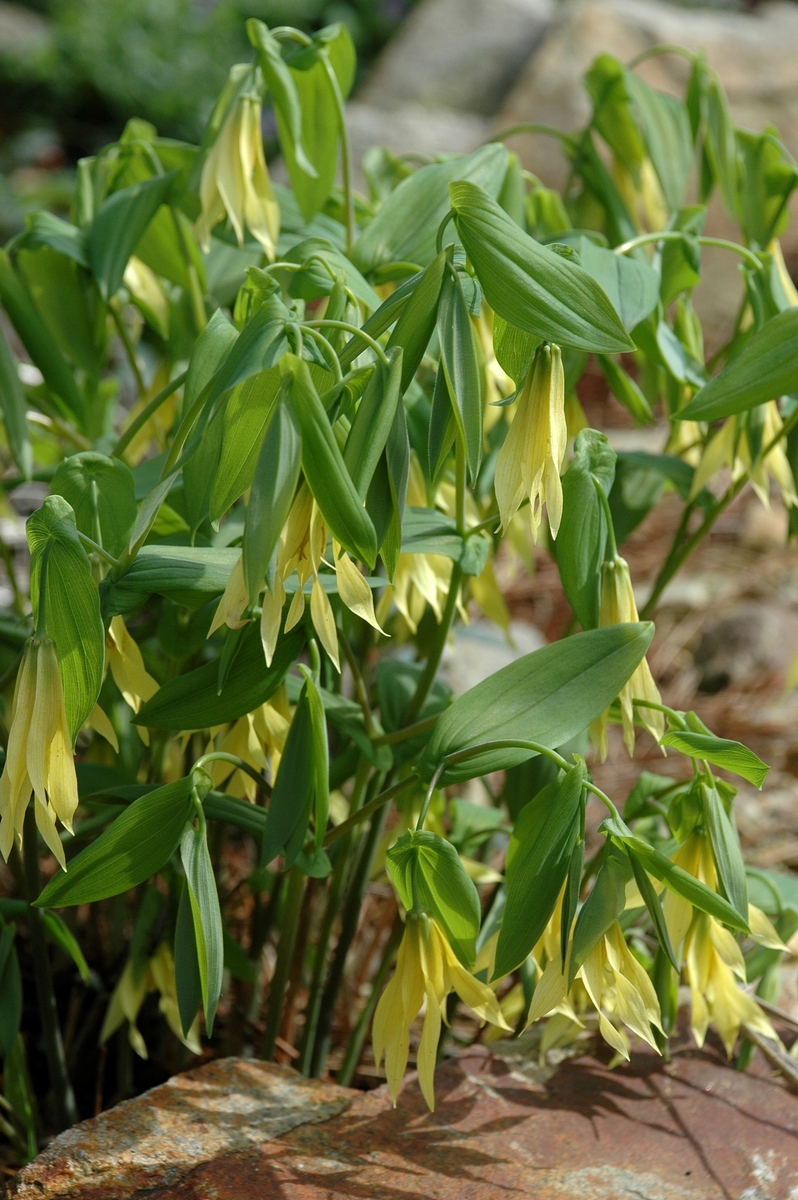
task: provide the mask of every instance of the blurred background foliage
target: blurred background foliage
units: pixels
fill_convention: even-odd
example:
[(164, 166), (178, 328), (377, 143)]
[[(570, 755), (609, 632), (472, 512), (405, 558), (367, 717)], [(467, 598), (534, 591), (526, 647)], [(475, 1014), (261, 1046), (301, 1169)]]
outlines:
[(337, 20), (346, 23), (358, 48), (359, 69), (363, 72), (408, 12), (415, 0), (106, 0), (31, 0), (13, 4), (0, 2), (0, 242), (22, 229), (25, 213), (41, 206), (57, 211), (68, 208), (75, 161), (117, 138), (127, 119), (134, 115), (151, 121), (162, 135), (198, 142), (212, 104), (233, 63), (252, 56), (244, 34), (244, 20), (253, 15), (272, 25), (288, 23), (311, 32)]

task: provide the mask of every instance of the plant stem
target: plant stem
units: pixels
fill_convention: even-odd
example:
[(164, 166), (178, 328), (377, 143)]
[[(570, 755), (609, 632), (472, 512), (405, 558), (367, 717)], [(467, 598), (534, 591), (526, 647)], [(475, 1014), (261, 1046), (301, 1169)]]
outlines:
[(289, 975), (296, 939), (304, 887), (304, 876), (296, 867), (292, 867), (289, 873), (285, 901), (283, 910), (275, 969), (270, 985), (262, 1051), (262, 1059), (272, 1060), (280, 1026), (284, 997)]
[(385, 811), (384, 807), (374, 818), (368, 831), (363, 839), (359, 856), (353, 870), (342, 911), (341, 927), (327, 982), (322, 997), (310, 1072), (313, 1077), (319, 1077), (324, 1070), (330, 1047), (332, 1026), (336, 1001), (343, 980), (347, 956), (358, 926), (363, 894), (370, 874), (373, 858), (384, 825)]
[(367, 803), (355, 814), (328, 832), (324, 839), (323, 845), (325, 849), (334, 841), (343, 836), (356, 826), (379, 810), (398, 794), (407, 788), (416, 784), (419, 778), (412, 772), (408, 777), (386, 789)]
[[(298, 1067), (306, 1075), (310, 1072), (323, 994), (323, 986), (330, 940), (334, 926), (340, 910), (340, 901), (350, 854), (353, 834), (350, 832), (338, 850), (328, 893), (327, 902), (316, 946), (313, 972), (305, 1014), (305, 1028)], [(361, 753), (350, 803), (350, 817), (361, 808), (370, 769), (369, 761)]]
[(424, 669), (420, 677), (415, 691), (403, 715), (403, 725), (413, 724), (419, 716), (435, 678), (452, 623), (463, 572), (459, 563), (453, 563), (449, 589), (446, 604), (433, 646)]
[(24, 817), (23, 848), (25, 880), (28, 905), (27, 919), (31, 945), (36, 989), (51, 1085), (56, 1122), (59, 1132), (73, 1126), (79, 1119), (74, 1094), (69, 1076), (59, 1023), (43, 917), (41, 911), (32, 905), (41, 891), (41, 884), (35, 816), (33, 807), (29, 804)]
[(390, 364), (384, 349), (381, 344), (364, 330), (350, 323), (330, 318), (321, 318), (302, 322), (303, 327), (310, 328), (330, 327), (344, 330), (354, 337), (358, 337), (368, 345), (380, 359), (387, 368)]
[(373, 739), (375, 745), (394, 745), (424, 733), (432, 729), (440, 718), (441, 714), (437, 713), (429, 717), (415, 723), (392, 732), (381, 735)]
[(139, 397), (143, 398), (147, 390), (135, 355), (135, 351), (128, 331), (115, 300), (108, 304), (129, 364), (135, 380)]
[(154, 397), (128, 426), (121, 435), (111, 453), (113, 457), (121, 457), (123, 453), (139, 431), (162, 404), (174, 394), (185, 382), (188, 372), (186, 371), (180, 374), (168, 384)]
[(336, 1082), (341, 1086), (349, 1086), (357, 1068), (374, 1012), (404, 932), (404, 926), (401, 920), (397, 917), (377, 972), (374, 977), (370, 994), (360, 1014), (356, 1025), (350, 1037), (341, 1066), (336, 1074)]

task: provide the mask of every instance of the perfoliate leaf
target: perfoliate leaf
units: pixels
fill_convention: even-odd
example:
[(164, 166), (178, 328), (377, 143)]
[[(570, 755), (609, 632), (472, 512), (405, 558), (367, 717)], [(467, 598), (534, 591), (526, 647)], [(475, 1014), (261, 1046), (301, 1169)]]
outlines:
[(386, 866), (404, 906), (408, 911), (416, 905), (429, 910), (440, 923), (455, 954), (468, 969), (473, 967), (480, 920), (479, 900), (474, 884), (467, 874), (454, 847), (439, 835), (426, 831), (412, 831), (402, 835), (386, 854)]
[(45, 631), (55, 644), (63, 683), (65, 704), (71, 734), (74, 738), (96, 702), (103, 681), (105, 636), (100, 613), (99, 595), (87, 555), (78, 537), (73, 509), (61, 496), (50, 496), (28, 520), (26, 529), (31, 555), (31, 600), (34, 613), (39, 611), (40, 589), (44, 581)]

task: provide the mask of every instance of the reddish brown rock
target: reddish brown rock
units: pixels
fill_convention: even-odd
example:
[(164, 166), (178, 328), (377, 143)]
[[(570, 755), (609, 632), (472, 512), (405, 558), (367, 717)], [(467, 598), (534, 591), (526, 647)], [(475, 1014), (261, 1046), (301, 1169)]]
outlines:
[[(634, 1055), (631, 1066), (612, 1070), (590, 1056), (567, 1061), (547, 1079), (505, 1043), (503, 1060), (477, 1047), (438, 1070), (438, 1110), (430, 1115), (411, 1076), (394, 1111), (384, 1089), (355, 1096), (322, 1084), (310, 1084), (288, 1071), (234, 1060), (209, 1065), (64, 1134), (18, 1178), (15, 1196), (40, 1200), (105, 1200), (148, 1196), (149, 1200), (381, 1200), (495, 1200), (499, 1197), (552, 1200), (793, 1200), (798, 1194), (798, 1099), (763, 1066), (738, 1074), (714, 1050), (681, 1049), (667, 1065), (650, 1053)], [(258, 1111), (264, 1111), (266, 1127), (258, 1127)], [(280, 1133), (281, 1119), (295, 1127)]]

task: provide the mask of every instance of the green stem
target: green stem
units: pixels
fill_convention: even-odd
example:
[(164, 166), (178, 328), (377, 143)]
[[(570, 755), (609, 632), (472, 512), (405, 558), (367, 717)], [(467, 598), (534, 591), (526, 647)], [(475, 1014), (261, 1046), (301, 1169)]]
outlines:
[(359, 811), (337, 826), (327, 832), (322, 846), (326, 849), (332, 843), (348, 833), (360, 823), (378, 811), (391, 800), (402, 791), (418, 782), (418, 776), (413, 772), (408, 777), (386, 789), (364, 805)]
[(352, 673), (357, 699), (363, 713), (365, 729), (368, 737), (372, 739), (374, 732), (374, 721), (369, 700), (368, 693), (359, 664), (348, 640), (344, 634), (339, 631), (339, 641), (344, 651), (345, 657)]
[(28, 907), (27, 915), (39, 1012), (48, 1064), (55, 1116), (59, 1132), (73, 1126), (79, 1119), (74, 1094), (69, 1076), (59, 1022), (43, 916), (40, 910), (32, 906), (41, 891), (41, 884), (35, 816), (33, 806), (29, 804), (24, 817), (23, 846), (24, 868)]
[(129, 364), (135, 380), (139, 397), (143, 398), (147, 390), (135, 355), (135, 351), (125, 324), (116, 301), (110, 301), (109, 307)]
[[(798, 408), (796, 408), (773, 438), (761, 452), (756, 463), (739, 478), (707, 513), (702, 523), (689, 539), (677, 550), (675, 540), (667, 559), (657, 578), (650, 594), (640, 613), (640, 618), (644, 619), (651, 615), (666, 586), (712, 527), (719, 516), (739, 494), (750, 478), (753, 467), (767, 457), (780, 440), (785, 439), (798, 424)], [(686, 526), (684, 521), (677, 532), (677, 538)]]
[(195, 768), (202, 768), (207, 761), (221, 761), (231, 764), (248, 775), (263, 789), (267, 786), (263, 777), (256, 769), (236, 755), (221, 751), (214, 751), (201, 756), (194, 765)]
[(425, 719), (387, 734), (383, 734), (373, 739), (375, 745), (394, 745), (424, 733), (432, 729), (440, 718), (441, 714), (437, 713)]
[(354, 198), (352, 183), (352, 151), (346, 119), (345, 103), (335, 71), (326, 51), (321, 57), (329, 81), (337, 111), (341, 146), (341, 161), (346, 220), (346, 252), (350, 253), (354, 244), (356, 232)]
[(289, 975), (297, 933), (304, 886), (304, 876), (295, 866), (289, 872), (287, 889), (282, 917), (275, 970), (270, 985), (262, 1051), (262, 1059), (267, 1060), (272, 1059), (280, 1026), (284, 997)]
[(119, 567), (119, 561), (109, 553), (97, 542), (88, 536), (78, 530), (78, 536), (82, 544), (91, 552), (96, 554), (113, 567)]
[(441, 763), (436, 769), (431, 779), (423, 802), (420, 810), (416, 825), (416, 831), (422, 831), (429, 807), (438, 781), (445, 768), (445, 763)]
[(408, 704), (403, 716), (403, 725), (413, 724), (420, 714), (436, 675), (453, 620), (458, 595), (463, 573), (459, 563), (453, 563), (449, 589), (445, 607), (429, 657), (419, 680), (414, 694)]
[(695, 53), (682, 46), (675, 44), (671, 44), (663, 43), (640, 53), (631, 60), (627, 65), (630, 70), (650, 58), (668, 54), (674, 54), (686, 58), (689, 62), (694, 63), (697, 57)]
[(334, 377), (335, 385), (341, 384), (343, 380), (343, 375), (338, 357), (330, 342), (323, 335), (319, 330), (308, 325), (305, 325), (305, 331), (320, 345)]
[(330, 1047), (332, 1026), (336, 1001), (343, 981), (347, 956), (357, 929), (364, 890), (370, 874), (375, 851), (383, 828), (385, 813), (384, 807), (374, 818), (368, 831), (362, 841), (362, 848), (352, 873), (342, 912), (340, 931), (327, 982), (322, 995), (316, 1038), (311, 1065), (311, 1075), (318, 1078), (325, 1068)]
[(404, 932), (404, 926), (398, 918), (393, 929), (378, 970), (372, 982), (372, 989), (350, 1037), (341, 1066), (336, 1074), (336, 1083), (345, 1087), (349, 1086), (358, 1066), (371, 1021)]
[[(323, 996), (323, 987), (330, 941), (335, 923), (340, 911), (340, 901), (351, 850), (352, 836), (351, 832), (338, 850), (332, 875), (324, 914), (316, 946), (313, 972), (305, 1014), (305, 1027), (298, 1068), (303, 1074), (308, 1075), (311, 1068)], [(371, 766), (365, 756), (361, 754), (350, 803), (350, 816), (361, 808)]]
[(537, 134), (551, 137), (568, 144), (575, 145), (573, 137), (554, 127), (544, 124), (532, 122), (522, 122), (502, 130), (491, 137), (489, 142), (499, 142), (522, 133)]
[(309, 328), (331, 327), (343, 330), (362, 339), (377, 355), (386, 367), (391, 366), (384, 349), (377, 340), (372, 337), (362, 329), (350, 323), (329, 318), (322, 318), (303, 322), (303, 326)]
[(138, 432), (147, 422), (163, 403), (173, 395), (185, 382), (188, 372), (186, 371), (180, 374), (158, 393), (145, 407), (123, 432), (111, 452), (112, 456), (120, 458)]
[[(685, 236), (681, 231), (663, 230), (640, 235), (614, 248), (614, 254), (625, 254), (644, 245), (664, 241), (671, 241), (682, 240)], [(698, 236), (695, 240), (699, 245), (726, 249), (740, 256), (756, 270), (761, 269), (762, 263), (756, 255), (746, 247), (727, 239), (705, 236)]]

